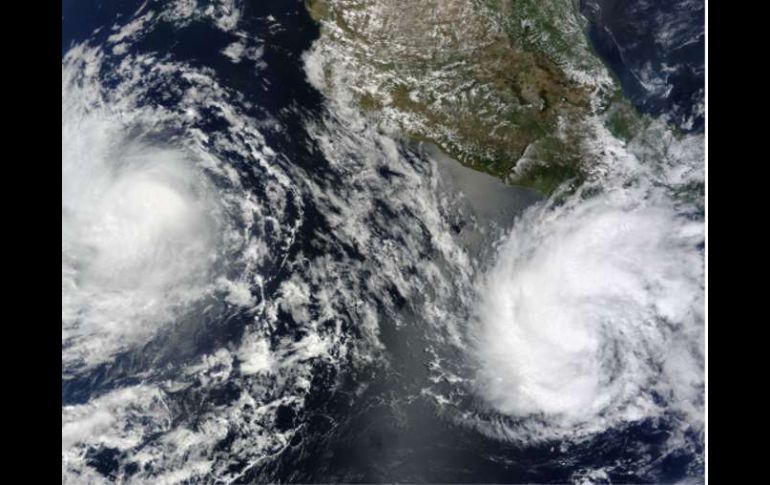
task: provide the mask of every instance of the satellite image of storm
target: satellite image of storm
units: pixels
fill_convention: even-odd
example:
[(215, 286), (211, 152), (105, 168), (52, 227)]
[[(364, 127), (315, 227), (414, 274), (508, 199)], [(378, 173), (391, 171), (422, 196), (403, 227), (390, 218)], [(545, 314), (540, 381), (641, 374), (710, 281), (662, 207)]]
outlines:
[(699, 0), (61, 0), (62, 201), (61, 484), (165, 484), (352, 483), (705, 484), (706, 479), (706, 4)]

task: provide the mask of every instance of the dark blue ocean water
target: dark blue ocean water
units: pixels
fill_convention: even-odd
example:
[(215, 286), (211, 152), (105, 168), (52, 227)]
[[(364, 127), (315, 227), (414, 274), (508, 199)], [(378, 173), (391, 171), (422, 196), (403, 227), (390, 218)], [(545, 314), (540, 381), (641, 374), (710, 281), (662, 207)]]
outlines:
[(620, 81), (624, 93), (640, 111), (657, 116), (668, 116), (673, 123), (685, 132), (702, 132), (704, 128), (705, 52), (705, 5), (703, 0), (581, 0), (580, 11), (590, 20), (589, 37), (594, 47)]
[[(639, 110), (654, 115), (668, 115), (673, 123), (685, 131), (703, 132), (704, 126), (704, 113), (699, 108), (704, 102), (705, 76), (705, 3), (701, 0), (580, 0), (580, 11), (589, 21), (589, 39), (596, 50), (620, 81), (623, 91)], [(101, 0), (62, 0), (62, 56), (72, 43), (91, 38), (96, 41), (103, 40), (109, 35), (108, 27), (132, 15), (143, 2), (137, 1), (105, 2)], [(301, 31), (286, 34), (287, 48), (308, 47), (317, 33), (314, 24), (304, 24)], [(293, 2), (262, 2), (260, 9), (264, 11), (280, 10)], [(192, 43), (179, 47), (198, 56), (205, 56), (208, 51)], [(219, 35), (212, 29), (210, 39), (190, 38), (199, 42), (210, 42)], [(208, 49), (209, 56), (217, 57), (213, 49)], [(101, 29), (100, 33), (93, 35), (95, 29)], [(299, 18), (305, 13), (296, 13)], [(273, 64), (272, 69), (281, 69)]]
[[(606, 432), (584, 444), (562, 451), (552, 443), (525, 447), (491, 439), (439, 417), (434, 408), (419, 400), (394, 408), (390, 398), (428, 376), (419, 355), (431, 336), (392, 328), (385, 319), (381, 334), (395, 367), (386, 373), (379, 369), (339, 376), (333, 368), (319, 364), (312, 386), (311, 398), (301, 416), (289, 408), (278, 408), (275, 418), (279, 430), (303, 425), (282, 456), (243, 473), (241, 482), (433, 482), (562, 483), (569, 480), (575, 470), (613, 463), (628, 463), (608, 473), (610, 480), (628, 483), (674, 482), (693, 474), (694, 456), (675, 453), (655, 458), (672, 431), (666, 421), (644, 421)], [(237, 38), (205, 23), (193, 23), (183, 28), (162, 25), (131, 47), (136, 52), (164, 52), (191, 65), (213, 69), (224, 86), (243, 95), (244, 112), (260, 120), (266, 113), (281, 121), (281, 131), (265, 130), (266, 143), (287, 160), (302, 167), (309, 173), (322, 173), (327, 163), (306, 131), (304, 122), (323, 113), (323, 97), (307, 83), (300, 56), (319, 34), (300, 1), (266, 0), (243, 3), (243, 29), (265, 42), (262, 59), (267, 65), (257, 81), (249, 63), (233, 64), (220, 51)], [(599, 51), (621, 80), (625, 91), (640, 109), (653, 113), (693, 113), (699, 73), (697, 51), (688, 47), (665, 51), (665, 61), (661, 60), (654, 40), (659, 23), (634, 16), (666, 9), (663, 1), (642, 10), (629, 8), (630, 3), (606, 1), (601, 4), (601, 15), (591, 15), (593, 22), (590, 34)], [(216, 331), (203, 331), (185, 344), (153, 346), (126, 354), (84, 376), (62, 382), (62, 405), (80, 403), (107, 390), (134, 382), (134, 376), (149, 366), (165, 367), (238, 340), (247, 321), (235, 318), (216, 326)], [(86, 41), (98, 44), (110, 36), (109, 26), (126, 21), (143, 1), (104, 2), (91, 0), (63, 0), (62, 55), (72, 43)], [(309, 257), (321, 251), (347, 251), (346, 257), (365, 257), (351, 248), (331, 248), (321, 245), (316, 235), (330, 232), (323, 217), (307, 205), (304, 222), (289, 257), (301, 252)], [(634, 82), (634, 70), (649, 63), (681, 63), (665, 81), (673, 85), (670, 97), (656, 97)], [(104, 476), (113, 474), (122, 461), (108, 448), (92, 451), (89, 463)], [(238, 390), (224, 388), (217, 394), (202, 397), (225, 403), (237, 399)], [(174, 97), (160, 88), (147, 103), (175, 103)], [(288, 314), (275, 331), (292, 337), (292, 323)], [(269, 29), (263, 19), (270, 14), (284, 29)], [(352, 392), (362, 380), (373, 384), (358, 396)], [(332, 393), (330, 383), (339, 378), (348, 384)], [(622, 50), (607, 42), (605, 32), (612, 32)], [(691, 129), (702, 129), (702, 118)], [(277, 276), (275, 285), (290, 274)], [(212, 117), (211, 128), (216, 129), (216, 117)]]

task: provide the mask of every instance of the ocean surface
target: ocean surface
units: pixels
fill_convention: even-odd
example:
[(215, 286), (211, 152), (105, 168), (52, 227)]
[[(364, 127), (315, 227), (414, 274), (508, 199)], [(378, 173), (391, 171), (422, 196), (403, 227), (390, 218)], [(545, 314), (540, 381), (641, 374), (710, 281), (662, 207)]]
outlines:
[(580, 11), (590, 20), (589, 37), (595, 49), (618, 78), (625, 94), (640, 111), (656, 116), (666, 116), (684, 132), (703, 132), (705, 113), (705, 6), (701, 0), (581, 0)]
[[(128, 450), (119, 444), (88, 447), (83, 461), (101, 476), (127, 479), (140, 473), (162, 475), (169, 470), (188, 470), (183, 438), (157, 449), (158, 436), (189, 430), (200, 440), (212, 440), (205, 459), (217, 460), (218, 478), (243, 482), (563, 482), (586, 477), (630, 483), (669, 482), (699, 474), (698, 450), (664, 451), (677, 423), (645, 419), (605, 431), (574, 446), (557, 446), (552, 442), (505, 442), (475, 428), (426, 397), (430, 392), (457, 398), (461, 405), (476, 409), (473, 396), (454, 393), (452, 375), (463, 375), (464, 358), (430, 322), (462, 317), (461, 294), (493, 255), (498, 239), (512, 227), (516, 216), (543, 199), (532, 191), (505, 186), (494, 178), (466, 169), (428, 145), (398, 140), (392, 144), (361, 128), (339, 128), (329, 119), (322, 96), (308, 83), (302, 57), (320, 33), (300, 1), (267, 0), (240, 4), (239, 30), (255, 43), (259, 54), (236, 63), (221, 53), (242, 37), (203, 20), (161, 23), (103, 60), (99, 82), (103, 88), (130, 86), (143, 90), (136, 106), (176, 110), (194, 86), (200, 93), (207, 85), (196, 85), (195, 72), (212, 76), (230, 104), (198, 105), (194, 130), (176, 118), (159, 130), (137, 131), (136, 138), (149, 145), (175, 144), (193, 134), (221, 134), (228, 142), (210, 150), (239, 174), (239, 205), (254, 193), (267, 204), (254, 212), (267, 222), (257, 232), (270, 255), (247, 271), (248, 261), (221, 270), (224, 276), (263, 274), (258, 292), (252, 288), (254, 308), (279, 295), (286, 304), (264, 313), (271, 326), (254, 330), (255, 312), (210, 304), (204, 311), (136, 346), (124, 349), (88, 367), (63, 368), (62, 405), (74, 413), (93, 402), (106, 402), (115, 423), (125, 418), (124, 430), (144, 430)], [(645, 3), (587, 0), (582, 9), (592, 21), (590, 37), (640, 111), (668, 116), (684, 130), (702, 131), (701, 97), (703, 76), (702, 37), (697, 36), (698, 9), (682, 1)], [(99, 48), (145, 3), (67, 0), (62, 3), (62, 57), (83, 41)], [(260, 335), (291, 364), (294, 355), (314, 355), (296, 360), (302, 371), (276, 370), (277, 377), (258, 381), (243, 363), (217, 382), (218, 367), (202, 356), (237, 353), (253, 335)], [(137, 402), (168, 418), (168, 428), (159, 433), (149, 419), (119, 410), (119, 399), (98, 401), (123, 389), (139, 388), (149, 382), (164, 391), (166, 411), (156, 411), (153, 403)], [(187, 66), (167, 79), (128, 79), (121, 71), (122, 58), (145, 54)], [(240, 119), (255, 120), (261, 134), (260, 151), (273, 164), (268, 178), (251, 169), (236, 128)], [(247, 423), (254, 412), (267, 423), (217, 435), (210, 427), (226, 409), (225, 421)], [(362, 347), (350, 342), (367, 340), (369, 313), (379, 314), (375, 345)], [(251, 230), (251, 218), (233, 216), (233, 233)], [(343, 212), (345, 206), (372, 205), (369, 215)], [(308, 314), (292, 303), (292, 297), (311, 302)], [(458, 248), (471, 255), (471, 262), (451, 259)], [(262, 394), (266, 400), (242, 406), (245, 396)], [(366, 151), (370, 148), (390, 163), (371, 162)], [(329, 318), (324, 301), (333, 301), (339, 318)], [(272, 437), (256, 438), (254, 429), (268, 430)], [(685, 8), (695, 9), (681, 28)], [(434, 198), (428, 203), (416, 196), (424, 192)], [(153, 457), (142, 463), (134, 457), (144, 453)], [(436, 361), (454, 371), (436, 371)], [(676, 40), (661, 44), (664, 34)], [(436, 181), (428, 188), (421, 180)], [(603, 464), (617, 464), (603, 472)]]

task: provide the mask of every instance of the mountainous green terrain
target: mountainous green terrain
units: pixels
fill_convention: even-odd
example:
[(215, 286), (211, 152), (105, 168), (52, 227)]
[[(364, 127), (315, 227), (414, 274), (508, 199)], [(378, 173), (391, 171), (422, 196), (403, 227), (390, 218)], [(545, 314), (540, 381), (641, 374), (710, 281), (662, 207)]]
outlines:
[(430, 141), (467, 166), (496, 175), (509, 183), (530, 186), (548, 194), (565, 180), (582, 178), (595, 160), (603, 155), (596, 140), (608, 132), (622, 140), (630, 140), (646, 122), (623, 97), (614, 79), (590, 47), (585, 32), (585, 22), (573, 0), (430, 0), (417, 2), (408, 0), (312, 0), (307, 7), (321, 27), (321, 37), (316, 48), (326, 51), (325, 59), (334, 59), (321, 67), (322, 90), (339, 93), (347, 88), (358, 106), (385, 129), (400, 131), (415, 140)]

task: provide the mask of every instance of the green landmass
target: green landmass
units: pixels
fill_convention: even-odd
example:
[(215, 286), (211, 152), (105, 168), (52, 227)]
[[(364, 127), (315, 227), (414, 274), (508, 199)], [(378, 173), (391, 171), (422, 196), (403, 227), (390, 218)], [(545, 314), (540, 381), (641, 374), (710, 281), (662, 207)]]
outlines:
[(336, 82), (352, 90), (360, 108), (372, 118), (400, 126), (402, 132), (414, 140), (430, 141), (463, 164), (494, 175), (509, 183), (523, 185), (550, 194), (565, 181), (582, 179), (594, 159), (601, 154), (594, 153), (597, 118), (617, 138), (628, 142), (646, 123), (622, 94), (615, 81), (593, 51), (585, 36), (585, 21), (570, 0), (311, 0), (306, 4), (311, 15), (322, 27), (322, 42), (337, 58), (326, 73), (326, 87), (334, 90)]

